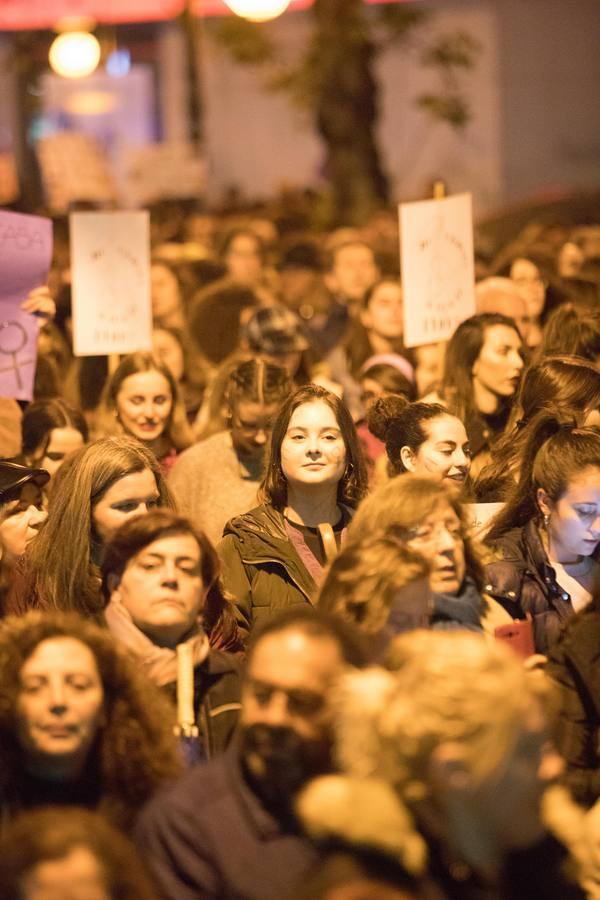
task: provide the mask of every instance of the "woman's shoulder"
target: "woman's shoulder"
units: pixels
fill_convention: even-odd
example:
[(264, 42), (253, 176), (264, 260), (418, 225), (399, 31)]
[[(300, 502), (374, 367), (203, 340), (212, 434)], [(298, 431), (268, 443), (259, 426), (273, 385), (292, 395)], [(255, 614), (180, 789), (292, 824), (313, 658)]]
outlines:
[(589, 605), (567, 621), (552, 649), (551, 656), (551, 663), (561, 663), (567, 658), (576, 664), (578, 668), (592, 666), (596, 669), (596, 663), (600, 662), (600, 611)]
[(250, 510), (229, 520), (225, 525), (223, 533), (224, 538), (229, 535), (242, 536), (249, 534), (258, 534), (266, 530), (269, 534), (275, 530), (279, 536), (283, 536), (283, 514), (269, 504), (262, 504)]

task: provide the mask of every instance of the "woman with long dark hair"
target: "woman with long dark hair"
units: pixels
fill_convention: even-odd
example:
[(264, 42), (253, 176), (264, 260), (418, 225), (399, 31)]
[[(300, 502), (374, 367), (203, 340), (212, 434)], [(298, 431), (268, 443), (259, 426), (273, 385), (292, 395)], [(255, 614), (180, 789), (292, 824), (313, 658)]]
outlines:
[(292, 604), (311, 602), (328, 556), (327, 545), (335, 552), (356, 507), (366, 492), (366, 471), (354, 425), (347, 409), (338, 397), (315, 385), (307, 385), (291, 396), (283, 406), (273, 426), (269, 460), (261, 492), (263, 502), (259, 507), (228, 522), (218, 549), (222, 559), (225, 586), (235, 598), (239, 622), (248, 630), (256, 620)]
[(540, 420), (555, 412), (565, 417), (570, 417), (579, 425), (600, 425), (600, 372), (594, 364), (583, 358), (568, 356), (558, 356), (545, 359), (527, 369), (505, 432), (495, 444), (493, 458), (481, 471), (474, 485), (474, 493), (479, 502), (504, 502), (518, 479), (524, 450), (530, 436), (537, 428)]
[(443, 378), (438, 394), (426, 397), (426, 401), (441, 402), (466, 425), (475, 472), (481, 467), (481, 460), (505, 428), (518, 387), (524, 363), (522, 357), (523, 343), (514, 320), (501, 314), (485, 313), (471, 317), (460, 324), (447, 345)]
[(562, 423), (556, 416), (548, 415), (531, 435), (524, 451), (519, 480), (505, 506), (492, 522), (486, 541), (496, 552), (497, 560), (486, 565), (487, 590), (507, 608), (514, 618), (532, 617), (536, 649), (545, 654), (556, 639), (562, 624), (589, 603), (600, 568), (596, 559), (596, 552), (600, 543), (600, 432), (593, 428), (578, 428), (572, 422)]
[(24, 412), (21, 425), (22, 441), (22, 460), (28, 466), (45, 469), (51, 477), (56, 473), (64, 461), (65, 457), (83, 447), (89, 441), (89, 432), (85, 418), (80, 411), (70, 407), (58, 398), (31, 403)]

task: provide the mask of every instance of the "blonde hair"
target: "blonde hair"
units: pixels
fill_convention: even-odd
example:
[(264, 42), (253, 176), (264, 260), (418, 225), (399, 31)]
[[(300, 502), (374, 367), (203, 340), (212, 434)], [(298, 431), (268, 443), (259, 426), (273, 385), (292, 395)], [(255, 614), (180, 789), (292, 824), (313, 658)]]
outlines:
[(514, 747), (521, 731), (525, 714), (538, 692), (530, 682), (519, 660), (501, 644), (490, 645), (479, 637), (465, 632), (443, 632), (418, 631), (398, 637), (392, 642), (387, 659), (388, 672), (380, 669), (348, 675), (341, 684), (337, 704), (337, 755), (343, 770), (358, 777), (377, 776), (392, 784), (407, 799), (422, 797), (427, 791), (427, 778), (431, 757), (439, 744), (450, 743), (460, 746), (464, 765), (474, 778), (481, 781), (499, 769)]
[(352, 542), (380, 536), (392, 537), (403, 544), (410, 539), (410, 531), (417, 526), (441, 504), (447, 504), (455, 513), (462, 527), (466, 572), (474, 581), (480, 592), (483, 588), (485, 581), (480, 552), (469, 535), (462, 504), (454, 491), (443, 482), (410, 473), (406, 473), (383, 484), (370, 494), (360, 505), (348, 529), (347, 546)]
[(317, 605), (323, 611), (334, 614), (356, 625), (360, 630), (374, 635), (385, 626), (393, 603), (399, 592), (411, 583), (427, 577), (430, 571), (428, 563), (419, 555), (413, 553), (393, 538), (382, 536), (370, 540), (346, 544), (338, 556), (334, 559), (320, 588)]

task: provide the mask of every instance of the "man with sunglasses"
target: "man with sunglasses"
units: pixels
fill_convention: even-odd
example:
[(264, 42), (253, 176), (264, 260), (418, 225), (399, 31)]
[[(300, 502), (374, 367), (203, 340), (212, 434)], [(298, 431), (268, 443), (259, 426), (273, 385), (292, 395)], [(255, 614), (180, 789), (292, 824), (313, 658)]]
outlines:
[(309, 606), (297, 606), (269, 619), (254, 633), (249, 649), (238, 738), (223, 756), (195, 769), (168, 792), (158, 797), (143, 813), (137, 828), (137, 844), (149, 863), (165, 900), (244, 897), (248, 900), (280, 900), (298, 885), (316, 857), (310, 842), (300, 834), (294, 814), (294, 796), (307, 779), (331, 769), (330, 691), (348, 665), (363, 664), (361, 651), (343, 626)]

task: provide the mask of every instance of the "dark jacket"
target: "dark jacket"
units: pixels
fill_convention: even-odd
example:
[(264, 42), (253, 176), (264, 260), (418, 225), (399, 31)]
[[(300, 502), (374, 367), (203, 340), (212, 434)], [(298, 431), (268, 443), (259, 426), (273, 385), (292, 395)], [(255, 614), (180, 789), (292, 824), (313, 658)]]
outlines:
[(300, 836), (282, 831), (280, 824), (264, 808), (244, 780), (236, 742), (224, 754), (203, 766), (197, 767), (172, 787), (158, 795), (142, 812), (135, 831), (136, 844), (151, 868), (163, 900), (283, 900), (298, 884), (316, 857), (312, 844)]
[(222, 575), (225, 588), (234, 598), (238, 622), (241, 628), (249, 631), (254, 622), (275, 612), (293, 605), (312, 602), (317, 589), (317, 585), (290, 541), (286, 531), (283, 514), (269, 505), (265, 504), (231, 520), (225, 527), (224, 536), (217, 548), (223, 564)]
[(512, 529), (492, 543), (498, 559), (486, 565), (486, 592), (501, 603), (514, 619), (524, 618), (528, 615), (532, 616), (536, 651), (545, 654), (557, 638), (561, 627), (574, 613), (569, 594), (558, 585), (555, 572), (549, 563), (535, 522), (531, 521), (523, 527)]
[(600, 613), (591, 607), (583, 610), (570, 621), (551, 650), (547, 670), (550, 677), (559, 685), (561, 702), (555, 737), (557, 748), (567, 762), (566, 781), (576, 800), (590, 806), (600, 797), (600, 755), (598, 743), (600, 735)]
[[(194, 695), (196, 715), (201, 750), (200, 758), (209, 759), (223, 751), (228, 745), (236, 729), (240, 708), (241, 681), (239, 664), (232, 654), (211, 650), (208, 656), (194, 671)], [(167, 684), (164, 689), (176, 702), (176, 684)]]

